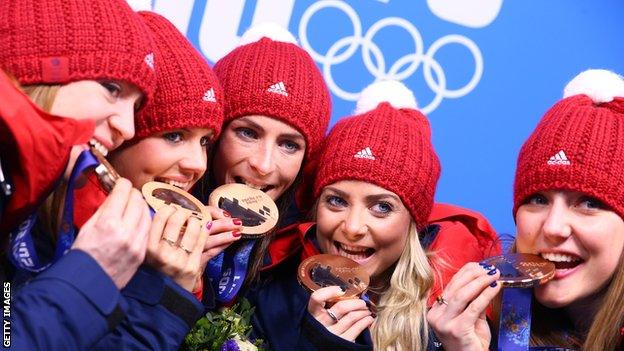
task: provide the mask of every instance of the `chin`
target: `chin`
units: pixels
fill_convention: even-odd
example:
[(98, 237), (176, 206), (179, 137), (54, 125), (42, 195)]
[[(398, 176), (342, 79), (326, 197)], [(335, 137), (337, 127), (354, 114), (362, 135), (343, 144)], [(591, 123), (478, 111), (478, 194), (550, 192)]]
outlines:
[(549, 289), (545, 287), (537, 287), (535, 290), (535, 296), (538, 302), (546, 307), (554, 309), (555, 308), (560, 308), (564, 307), (568, 305), (572, 302), (567, 295), (560, 294), (561, 289)]

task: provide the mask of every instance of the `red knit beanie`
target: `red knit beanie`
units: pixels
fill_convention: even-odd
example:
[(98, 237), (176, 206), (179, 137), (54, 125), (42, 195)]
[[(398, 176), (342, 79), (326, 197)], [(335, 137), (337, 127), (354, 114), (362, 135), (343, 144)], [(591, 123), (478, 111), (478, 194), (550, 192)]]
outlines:
[(322, 190), (326, 186), (342, 180), (358, 180), (374, 184), (397, 194), (411, 214), (419, 229), (425, 226), (433, 205), (433, 199), (440, 172), (440, 163), (431, 143), (431, 132), (428, 120), (416, 107), (416, 102), (411, 91), (401, 83), (394, 81), (381, 81), (371, 85), (363, 91), (354, 116), (342, 119), (335, 125), (326, 139), (320, 154), (318, 169), (314, 185), (314, 195), (317, 199)]
[(145, 27), (124, 0), (7, 0), (2, 2), (0, 13), (0, 67), (16, 77), (22, 85), (42, 84), (63, 84), (80, 80), (114, 79), (133, 83), (143, 91), (147, 98), (151, 97), (155, 81), (154, 62), (151, 39)]
[(616, 74), (605, 70), (589, 70), (580, 74), (567, 85), (564, 91), (564, 99), (556, 103), (543, 117), (520, 151), (517, 167), (514, 190), (514, 218), (519, 206), (529, 197), (536, 192), (554, 189), (563, 189), (581, 192), (602, 200), (624, 219), (624, 138), (624, 80)]
[(225, 107), (225, 124), (236, 118), (248, 115), (265, 115), (284, 122), (298, 130), (306, 139), (306, 160), (317, 151), (327, 128), (331, 112), (331, 102), (327, 87), (319, 70), (310, 55), (296, 44), (296, 40), (285, 29), (267, 24), (252, 28), (242, 36), (242, 45), (235, 49), (216, 63), (214, 69), (223, 87), (226, 100)]
[(153, 12), (139, 12), (140, 16), (150, 30), (155, 42), (155, 53), (158, 63), (158, 70), (157, 85), (153, 100), (135, 117), (136, 137), (142, 138), (164, 131), (182, 128), (200, 127), (215, 130), (214, 138), (218, 137), (223, 121), (223, 93), (216, 77), (202, 56), (175, 26), (165, 18)]

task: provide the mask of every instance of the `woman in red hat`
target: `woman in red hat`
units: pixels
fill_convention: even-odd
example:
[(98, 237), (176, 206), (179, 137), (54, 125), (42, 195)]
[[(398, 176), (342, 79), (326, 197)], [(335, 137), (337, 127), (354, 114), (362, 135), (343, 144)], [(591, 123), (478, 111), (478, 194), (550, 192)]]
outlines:
[[(316, 204), (314, 210), (316, 222), (303, 224), (297, 228), (303, 248), (300, 254), (275, 267), (270, 277), (248, 295), (255, 308), (253, 323), (256, 336), (266, 341), (274, 350), (307, 349), (382, 349), (421, 350), (435, 347), (425, 320), (428, 294), (433, 285), (434, 276), (422, 243), (437, 229), (427, 225), (440, 170), (439, 162), (431, 144), (429, 123), (424, 115), (417, 110), (413, 94), (401, 82), (383, 81), (373, 84), (363, 91), (355, 116), (341, 119), (328, 135), (321, 151), (313, 188)], [(344, 256), (358, 262), (371, 278), (368, 297), (377, 308), (376, 317), (369, 309), (370, 304), (363, 299), (352, 298), (336, 302), (344, 293), (339, 286), (324, 287), (310, 294), (297, 282), (297, 267), (300, 260), (319, 253)]]
[[(620, 160), (624, 157), (624, 127), (624, 81), (622, 77), (606, 70), (590, 70), (580, 74), (565, 87), (563, 99), (555, 104), (544, 116), (520, 151), (514, 187), (514, 213), (517, 226), (515, 252), (536, 254), (555, 264), (555, 274), (553, 280), (534, 288), (533, 295), (532, 322), (530, 326), (530, 345), (589, 350), (616, 350), (622, 347), (624, 316), (624, 194), (622, 186), (624, 174)], [(487, 349), (492, 337), (484, 317), (485, 309), (498, 293), (500, 287), (490, 288), (499, 275), (489, 275), (474, 262), (461, 269), (444, 290), (441, 300), (447, 302), (434, 305), (427, 316), (446, 349)]]
[[(206, 188), (213, 189), (223, 184), (240, 183), (264, 191), (277, 203), (280, 213), (279, 229), (299, 220), (300, 214), (294, 204), (295, 192), (303, 176), (303, 169), (315, 157), (330, 119), (330, 99), (328, 89), (315, 63), (308, 53), (297, 45), (294, 37), (286, 30), (274, 24), (263, 24), (254, 27), (243, 35), (240, 45), (217, 62), (213, 68), (223, 88), (225, 99), (225, 119), (222, 133), (214, 148), (214, 153), (210, 160)], [(270, 237), (256, 240), (248, 266), (246, 282), (251, 281), (263, 264), (266, 250)], [(234, 295), (217, 297), (219, 302), (226, 303), (234, 299)], [(216, 284), (220, 279), (218, 274), (211, 279)], [(253, 245), (244, 241), (236, 246)]]
[[(135, 273), (145, 254), (150, 220), (147, 205), (127, 180), (120, 180), (100, 209), (85, 225), (75, 241), (68, 210), (62, 210), (62, 197), (70, 198), (74, 182), (71, 174), (84, 164), (86, 144), (89, 140), (104, 152), (115, 148), (134, 135), (133, 114), (151, 94), (155, 76), (151, 41), (142, 24), (124, 1), (67, 2), (54, 0), (36, 1), (8, 1), (0, 15), (0, 67), (19, 82), (36, 107), (15, 89), (4, 74), (0, 79), (2, 90), (2, 158), (5, 174), (13, 186), (13, 193), (6, 199), (1, 224), (3, 233), (10, 233), (10, 252), (13, 265), (32, 271), (45, 271), (21, 290), (13, 290), (10, 346), (19, 349), (88, 349), (119, 323), (124, 307), (120, 291)], [(33, 245), (37, 236), (57, 242), (56, 252), (38, 252)], [(3, 277), (13, 275), (13, 267), (3, 262)], [(60, 179), (60, 185), (42, 206), (42, 201), (56, 188)], [(66, 118), (59, 118), (44, 112), (40, 109)]]

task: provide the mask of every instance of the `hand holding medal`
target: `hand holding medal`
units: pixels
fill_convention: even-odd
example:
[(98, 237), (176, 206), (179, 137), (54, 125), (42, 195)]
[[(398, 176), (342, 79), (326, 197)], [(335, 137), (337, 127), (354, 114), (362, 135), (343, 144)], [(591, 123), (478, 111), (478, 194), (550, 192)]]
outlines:
[(369, 285), (370, 279), (364, 269), (356, 262), (343, 256), (327, 254), (321, 254), (307, 258), (298, 267), (298, 279), (301, 285), (312, 293), (308, 305), (308, 312), (331, 332), (347, 340), (352, 341), (365, 329), (372, 324), (375, 312), (375, 307), (366, 297), (365, 293)]
[[(243, 239), (257, 239), (270, 234), (278, 222), (279, 214), (277, 207), (271, 198), (261, 190), (255, 189), (242, 184), (225, 184), (214, 190), (209, 197), (209, 205), (222, 209), (235, 218), (239, 219), (241, 226), (240, 233)], [(230, 246), (222, 253), (210, 260), (207, 267), (207, 274), (215, 292), (217, 301), (225, 303), (233, 300), (244, 282), (247, 272), (249, 258), (256, 240), (246, 240), (237, 245)]]
[[(474, 348), (487, 348), (491, 341), (492, 336), (486, 320), (486, 309), (502, 289), (503, 292), (503, 303), (501, 309), (501, 319), (498, 346), (506, 350), (515, 350), (517, 345), (526, 342), (525, 346), (528, 347), (528, 337), (530, 333), (530, 305), (533, 287), (548, 282), (554, 275), (554, 265), (540, 256), (528, 254), (508, 254), (487, 259), (480, 263), (468, 263), (457, 272), (433, 305), (427, 315), (428, 322), (445, 347), (451, 349), (461, 349), (460, 345), (465, 346), (468, 339), (472, 340)], [(464, 335), (458, 340), (455, 335)]]

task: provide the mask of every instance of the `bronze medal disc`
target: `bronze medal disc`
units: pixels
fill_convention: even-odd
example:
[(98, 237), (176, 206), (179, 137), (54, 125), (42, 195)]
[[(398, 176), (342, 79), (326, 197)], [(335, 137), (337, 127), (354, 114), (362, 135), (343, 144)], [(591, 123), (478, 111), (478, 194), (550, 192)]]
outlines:
[(144, 184), (142, 188), (142, 194), (148, 204), (156, 211), (166, 205), (172, 205), (181, 210), (188, 211), (190, 216), (194, 217), (200, 220), (203, 226), (212, 219), (210, 214), (206, 207), (200, 201), (190, 194), (181, 189), (169, 184), (160, 182), (153, 181)]
[(120, 178), (120, 176), (112, 166), (106, 159), (93, 145), (89, 144), (90, 151), (95, 157), (100, 164), (94, 170), (101, 184), (107, 192), (111, 191), (115, 184), (116, 180)]
[(531, 254), (515, 253), (517, 254), (509, 254), (488, 258), (482, 262), (494, 266), (501, 272), (499, 281), (505, 287), (533, 287), (545, 283), (554, 277), (555, 271), (555, 264), (537, 255)]
[(230, 213), (231, 217), (241, 219), (242, 223), (241, 233), (243, 238), (257, 238), (267, 234), (275, 227), (279, 218), (279, 212), (277, 206), (267, 194), (260, 190), (252, 188), (242, 184), (233, 183), (220, 186), (211, 193), (209, 199), (209, 205), (222, 209)]
[(339, 300), (358, 297), (367, 290), (369, 283), (369, 277), (364, 268), (354, 261), (348, 258), (342, 256), (329, 254), (320, 254), (308, 258), (301, 263), (298, 268), (298, 280), (306, 289), (312, 292), (325, 287), (332, 286), (339, 286), (346, 292)]

